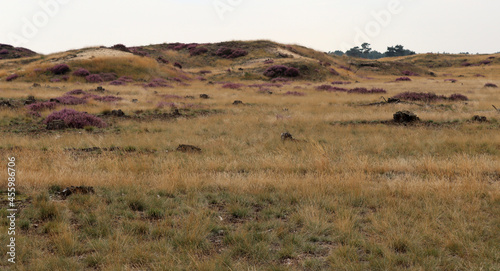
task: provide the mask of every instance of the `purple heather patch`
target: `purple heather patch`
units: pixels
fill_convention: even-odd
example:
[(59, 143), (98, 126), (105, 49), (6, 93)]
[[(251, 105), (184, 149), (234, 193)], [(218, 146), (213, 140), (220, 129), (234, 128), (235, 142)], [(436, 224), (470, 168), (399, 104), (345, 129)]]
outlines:
[(396, 81), (398, 82), (403, 81), (412, 81), (411, 78), (407, 77), (400, 77), (395, 80)]
[(243, 87), (247, 85), (236, 83), (226, 83), (228, 84), (224, 84), (222, 87), (222, 88), (237, 89), (241, 89), (239, 88)]
[(85, 77), (87, 81), (87, 82), (92, 83), (97, 83), (104, 82), (103, 78), (98, 74), (93, 74), (89, 75)]
[(87, 126), (92, 126), (100, 128), (106, 127), (107, 125), (103, 120), (93, 115), (84, 112), (80, 112), (72, 109), (63, 109), (63, 110), (51, 113), (45, 120), (44, 123), (48, 123), (55, 120), (62, 120), (68, 127), (72, 128), (81, 129)]
[(48, 69), (48, 70), (52, 72), (53, 74), (58, 75), (64, 74), (70, 71), (70, 67), (66, 64), (58, 64), (54, 66)]
[(26, 108), (30, 111), (34, 111), (36, 112), (46, 110), (52, 110), (56, 108), (57, 104), (56, 102), (38, 102), (26, 106)]
[(73, 72), (73, 74), (74, 76), (85, 77), (91, 74), (90, 73), (87, 69), (82, 68), (78, 68), (77, 70)]
[(8, 82), (12, 81), (18, 78), (19, 76), (16, 74), (12, 74), (10, 75), (6, 78), (7, 83)]

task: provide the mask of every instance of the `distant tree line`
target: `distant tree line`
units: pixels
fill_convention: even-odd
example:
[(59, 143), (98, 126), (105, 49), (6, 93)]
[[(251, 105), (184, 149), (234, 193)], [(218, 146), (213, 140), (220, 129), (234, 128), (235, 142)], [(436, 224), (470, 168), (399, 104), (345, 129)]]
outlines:
[(346, 55), (350, 57), (354, 57), (370, 59), (377, 59), (385, 57), (394, 57), (401, 56), (414, 55), (415, 52), (404, 48), (404, 46), (400, 45), (392, 46), (387, 48), (386, 52), (382, 53), (371, 48), (369, 43), (364, 43), (360, 46), (362, 47), (356, 46), (350, 49), (345, 52), (338, 50), (328, 53), (340, 56)]

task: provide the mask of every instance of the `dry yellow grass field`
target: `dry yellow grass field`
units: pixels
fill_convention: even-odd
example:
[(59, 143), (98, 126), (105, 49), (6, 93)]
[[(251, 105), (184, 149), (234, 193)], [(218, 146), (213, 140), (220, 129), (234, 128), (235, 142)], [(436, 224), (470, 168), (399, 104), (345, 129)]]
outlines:
[[(92, 100), (84, 105), (58, 106), (97, 115), (117, 109), (122, 109), (127, 117), (101, 116), (109, 127), (48, 131), (42, 122), (52, 111), (41, 111), (41, 117), (31, 117), (24, 106), (0, 109), (0, 156), (4, 165), (0, 175), (2, 192), (7, 189), (7, 157), (16, 157), (18, 202), (20, 209), (17, 220), (17, 265), (0, 262), (3, 270), (500, 270), (500, 114), (491, 105), (500, 106), (499, 88), (485, 88), (485, 83), (500, 84), (499, 65), (485, 67), (460, 68), (454, 67), (436, 69), (438, 77), (419, 76), (408, 82), (393, 82), (398, 76), (360, 71), (371, 78), (344, 87), (384, 88), (388, 93), (368, 95), (318, 91), (315, 87), (329, 82), (298, 80), (271, 90), (273, 94), (258, 93), (256, 88), (229, 89), (205, 81), (187, 80), (188, 85), (174, 84), (173, 88), (145, 88), (141, 85), (114, 86), (105, 84), (106, 94), (122, 97), (122, 101), (105, 103)], [(1, 98), (17, 101), (32, 95), (41, 100), (48, 100), (74, 89), (92, 90), (99, 85), (79, 82), (43, 83), (36, 89), (28, 82), (0, 82)], [(465, 94), (470, 100), (388, 104), (366, 106), (406, 91), (435, 93), (440, 95)], [(398, 125), (390, 122), (394, 113), (403, 110), (413, 111), (421, 120), (418, 124)], [(96, 193), (62, 198), (56, 193), (67, 186), (93, 186)], [(7, 210), (1, 210), (1, 255), (7, 254)], [(184, 153), (175, 150), (180, 143), (194, 145), (202, 149), (201, 153)], [(173, 107), (158, 108), (158, 102), (174, 102), (181, 115), (172, 118)], [(280, 134), (290, 132), (296, 141), (282, 141)], [(487, 122), (472, 122), (473, 115), (486, 116)], [(240, 82), (247, 85), (264, 82), (246, 80)], [(304, 96), (284, 95), (294, 91), (301, 92)], [(457, 83), (444, 82), (448, 78), (457, 78)], [(208, 94), (211, 99), (200, 99), (199, 94)], [(234, 100), (241, 100), (244, 105), (232, 105)]]

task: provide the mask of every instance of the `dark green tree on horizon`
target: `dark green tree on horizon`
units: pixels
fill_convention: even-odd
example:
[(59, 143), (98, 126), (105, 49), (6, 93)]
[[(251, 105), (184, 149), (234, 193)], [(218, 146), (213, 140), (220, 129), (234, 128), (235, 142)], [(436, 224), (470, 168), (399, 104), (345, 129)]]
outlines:
[(410, 55), (414, 55), (416, 52), (406, 49), (405, 49), (403, 45), (398, 45), (387, 47), (387, 51), (384, 53), (382, 53), (372, 49), (370, 44), (365, 42), (361, 46), (356, 46), (346, 51), (345, 53), (339, 50), (332, 52), (328, 53), (340, 56), (344, 55), (344, 54), (350, 57), (354, 57), (370, 59), (377, 59), (385, 57), (393, 57)]

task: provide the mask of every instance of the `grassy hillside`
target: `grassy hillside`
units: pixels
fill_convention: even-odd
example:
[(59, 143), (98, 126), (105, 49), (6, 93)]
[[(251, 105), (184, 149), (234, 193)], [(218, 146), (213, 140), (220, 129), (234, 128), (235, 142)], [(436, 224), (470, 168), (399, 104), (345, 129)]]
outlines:
[[(372, 61), (334, 57), (296, 45), (287, 46), (265, 41), (206, 44), (207, 52), (194, 56), (179, 43), (130, 48), (90, 48), (31, 58), (26, 64), (12, 60), (0, 60), (0, 79), (16, 72), (20, 77), (0, 84), (0, 155), (4, 164), (0, 179), (8, 180), (8, 157), (15, 157), (16, 183), (16, 264), (0, 261), (1, 270), (496, 270), (500, 269), (500, 114), (492, 105), (500, 106), (498, 62), (495, 57), (491, 63), (478, 66), (429, 67), (419, 64), (427, 55)], [(0, 183), (3, 206), (0, 210), (0, 254), (7, 255), (8, 233), (8, 181)], [(279, 64), (297, 67), (302, 75), (273, 82), (263, 74), (267, 67)], [(81, 68), (95, 75), (119, 78), (111, 81), (88, 83), (85, 77), (72, 74)], [(248, 54), (229, 59), (214, 55), (222, 47), (245, 50)], [(419, 119), (412, 122), (396, 122), (393, 115), (399, 111), (412, 111)], [(67, 196), (64, 189), (73, 186), (93, 187)], [(433, 63), (442, 63), (455, 56), (432, 58)], [(471, 56), (474, 63), (493, 56)], [(420, 74), (403, 76), (404, 70)], [(395, 81), (400, 77), (409, 77), (411, 81)], [(330, 67), (339, 72), (337, 76), (330, 74)], [(289, 53), (292, 57), (275, 57)], [(263, 63), (273, 57), (274, 63)]]

